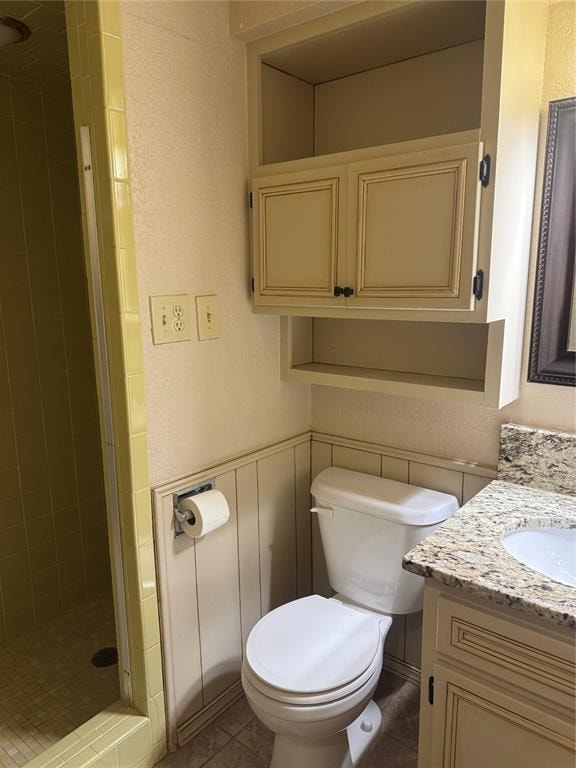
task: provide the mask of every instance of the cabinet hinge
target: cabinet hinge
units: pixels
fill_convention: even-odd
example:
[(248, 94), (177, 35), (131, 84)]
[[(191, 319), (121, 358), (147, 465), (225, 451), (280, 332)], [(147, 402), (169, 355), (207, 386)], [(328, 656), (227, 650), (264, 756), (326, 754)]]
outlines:
[(433, 705), (434, 701), (434, 677), (430, 675), (428, 682), (428, 700), (431, 705)]
[(479, 178), (483, 187), (487, 187), (489, 184), (490, 178), (491, 160), (491, 156), (487, 153), (480, 162)]
[(473, 287), (472, 285), (473, 294), (478, 301), (482, 298), (483, 294), (484, 272), (480, 269), (476, 274), (473, 279)]
[(249, 208), (253, 209), (253, 194), (251, 191), (249, 194)]
[(251, 290), (253, 294), (255, 289), (255, 284), (253, 276), (251, 279)]

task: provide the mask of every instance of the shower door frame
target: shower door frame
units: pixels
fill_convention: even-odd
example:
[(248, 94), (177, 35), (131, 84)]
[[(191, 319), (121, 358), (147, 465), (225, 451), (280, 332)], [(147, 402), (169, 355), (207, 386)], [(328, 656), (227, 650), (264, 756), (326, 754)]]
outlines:
[(92, 296), (93, 318), (93, 339), (95, 355), (97, 359), (98, 395), (98, 405), (102, 435), (105, 489), (111, 560), (118, 657), (120, 669), (120, 688), (122, 701), (127, 705), (132, 705), (132, 690), (130, 668), (126, 595), (124, 580), (124, 571), (116, 463), (116, 452), (112, 413), (112, 399), (106, 335), (103, 290), (98, 239), (90, 125), (80, 125), (79, 129), (85, 211), (87, 243), (86, 259), (90, 277), (88, 286)]

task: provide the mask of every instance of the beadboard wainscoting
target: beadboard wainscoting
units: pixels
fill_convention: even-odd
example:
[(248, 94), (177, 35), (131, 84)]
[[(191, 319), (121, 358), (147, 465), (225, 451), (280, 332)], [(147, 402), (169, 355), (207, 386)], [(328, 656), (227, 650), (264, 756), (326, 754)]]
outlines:
[[(311, 478), (327, 467), (335, 466), (379, 476), (455, 495), (461, 505), (465, 503), (496, 477), (496, 469), (454, 460), (313, 432), (311, 438)], [(385, 644), (385, 666), (409, 677), (417, 678), (420, 665), (422, 629), (422, 612), (395, 617)], [(327, 596), (332, 594), (328, 581), (317, 520), (312, 517), (312, 532), (313, 592)]]
[[(225, 463), (207, 468), (154, 490), (155, 532), (167, 698), (168, 735), (171, 748), (186, 743), (202, 726), (242, 693), (239, 681), (243, 649), (250, 630), (263, 614), (282, 604), (311, 593), (310, 454), (310, 432)], [(173, 515), (173, 494), (202, 481), (214, 478), (217, 489), (225, 495), (230, 509), (230, 522), (199, 540), (174, 536)]]
[[(327, 466), (334, 465), (452, 493), (463, 504), (496, 476), (495, 469), (334, 436), (309, 432), (156, 487), (153, 491), (157, 564), (161, 612), (169, 744), (172, 749), (189, 741), (198, 731), (241, 694), (240, 669), (247, 636), (259, 618), (274, 607), (312, 592), (331, 596), (316, 518), (310, 514), (310, 479)], [(200, 540), (174, 536), (173, 515), (173, 495), (210, 478), (226, 497), (232, 514), (228, 523)], [(421, 616), (396, 617), (387, 641), (385, 666), (417, 680), (420, 661)]]

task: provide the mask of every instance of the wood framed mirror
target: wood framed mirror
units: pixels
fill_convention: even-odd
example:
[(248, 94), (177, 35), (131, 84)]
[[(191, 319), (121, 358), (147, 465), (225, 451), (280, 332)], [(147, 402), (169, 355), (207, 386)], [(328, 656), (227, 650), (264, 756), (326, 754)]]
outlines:
[(530, 382), (568, 386), (576, 386), (576, 295), (575, 272), (576, 242), (576, 97), (550, 102), (549, 110), (536, 277), (528, 378)]

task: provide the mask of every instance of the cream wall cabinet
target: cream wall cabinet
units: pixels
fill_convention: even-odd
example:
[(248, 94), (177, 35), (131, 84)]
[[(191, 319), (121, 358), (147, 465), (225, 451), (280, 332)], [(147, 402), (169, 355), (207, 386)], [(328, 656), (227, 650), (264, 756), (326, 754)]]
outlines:
[(255, 292), (256, 306), (350, 307), (429, 309), (470, 309), (473, 298), (472, 287), (476, 264), (476, 233), (480, 193), (479, 166), (482, 150), (481, 142), (462, 143), (460, 133), (449, 139), (409, 142), (382, 148), (383, 156), (361, 160), (363, 151), (338, 154), (339, 163), (300, 173), (262, 175), (253, 181), (253, 233)]
[[(254, 311), (288, 316), (282, 327), (282, 376), (311, 383), (500, 407), (517, 398), (520, 375), (548, 4), (535, 0), (446, 1), (376, 0), (356, 4), (248, 44), (249, 122)], [(412, 356), (377, 360), (362, 339), (361, 325), (354, 331), (363, 360), (351, 346), (345, 356), (339, 343), (319, 355), (312, 318), (382, 321), (377, 335), (386, 339), (394, 323), (409, 321), (417, 326)], [(458, 347), (449, 350), (447, 324), (485, 326), (472, 332), (478, 343), (465, 354), (475, 362), (462, 376)], [(430, 364), (422, 340), (442, 350), (439, 365)], [(425, 323), (434, 328), (435, 339), (422, 331)], [(394, 326), (400, 337), (411, 335)]]
[[(510, 319), (514, 335), (523, 320), (531, 225), (546, 25), (546, 3), (535, 0), (492, 0), (488, 2), (382, 2), (378, 0), (353, 6), (250, 43), (248, 50), (250, 158), (253, 199), (253, 248), (254, 304), (256, 311), (309, 316), (358, 317), (439, 322), (491, 322)], [(339, 242), (329, 242), (312, 222), (315, 207), (326, 218), (330, 191), (292, 200), (290, 215), (262, 226), (261, 191), (268, 184), (282, 188), (295, 174), (320, 173), (320, 181), (331, 166), (345, 166), (348, 200), (344, 200), (342, 183), (338, 192)], [(333, 287), (354, 289), (346, 302), (327, 294), (330, 259), (337, 258)], [(262, 237), (275, 234), (284, 244), (272, 253), (263, 252)], [(283, 260), (279, 284), (262, 282), (270, 263), (278, 267)], [(490, 156), (490, 174), (480, 186), (480, 160)], [(474, 291), (475, 272), (482, 271), (483, 291)], [(300, 236), (285, 237), (284, 225), (289, 221)], [(308, 231), (313, 235), (304, 248), (301, 241)], [(318, 235), (323, 241), (317, 253), (314, 248)], [(345, 276), (338, 271), (345, 260)]]
[(487, 765), (510, 768), (570, 768), (576, 760), (575, 733), (575, 652), (572, 633), (537, 621), (530, 622), (509, 611), (500, 610), (476, 600), (461, 599), (459, 594), (427, 582), (425, 594), (423, 641), (421, 715), (419, 768), (483, 768)]

